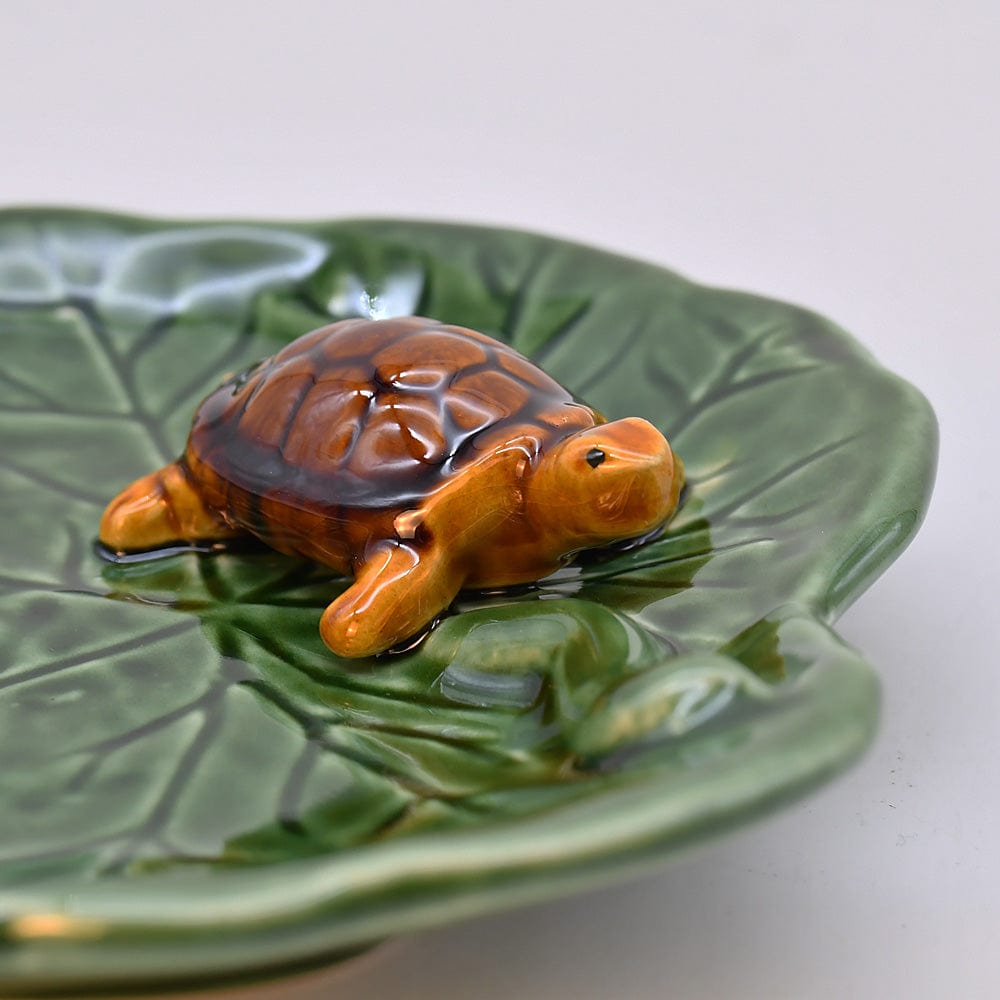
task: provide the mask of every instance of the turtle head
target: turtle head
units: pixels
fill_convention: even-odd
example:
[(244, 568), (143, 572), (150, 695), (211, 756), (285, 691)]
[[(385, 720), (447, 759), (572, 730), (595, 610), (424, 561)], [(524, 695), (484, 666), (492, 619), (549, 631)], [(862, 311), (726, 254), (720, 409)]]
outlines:
[(594, 546), (639, 536), (662, 524), (675, 510), (684, 478), (682, 463), (659, 430), (642, 418), (625, 418), (576, 432), (542, 455), (526, 493), (531, 518), (547, 534), (568, 540), (567, 550)]

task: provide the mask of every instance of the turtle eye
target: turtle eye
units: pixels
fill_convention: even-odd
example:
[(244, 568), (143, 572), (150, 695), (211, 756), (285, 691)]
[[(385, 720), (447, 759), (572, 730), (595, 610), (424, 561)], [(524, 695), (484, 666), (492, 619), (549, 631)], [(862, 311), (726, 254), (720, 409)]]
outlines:
[(593, 468), (595, 468), (604, 462), (606, 457), (605, 452), (598, 448), (591, 448), (586, 455), (586, 462)]

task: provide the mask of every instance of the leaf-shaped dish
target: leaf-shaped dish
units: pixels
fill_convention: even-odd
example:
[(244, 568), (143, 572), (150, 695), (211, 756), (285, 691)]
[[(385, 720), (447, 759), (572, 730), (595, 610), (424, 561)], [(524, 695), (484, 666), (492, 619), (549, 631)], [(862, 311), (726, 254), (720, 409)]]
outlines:
[[(655, 267), (535, 235), (464, 226), (384, 221), (312, 225), (174, 224), (57, 209), (0, 213), (0, 498), (5, 526), (0, 565), (0, 989), (8, 992), (165, 985), (268, 973), (349, 953), (390, 934), (599, 883), (638, 869), (680, 846), (733, 826), (815, 785), (860, 753), (874, 730), (878, 693), (871, 669), (828, 626), (903, 547), (922, 520), (934, 472), (937, 427), (925, 400), (831, 324), (804, 309), (699, 285)], [(122, 485), (179, 453), (195, 404), (221, 377), (332, 318), (410, 313), (474, 327), (507, 340), (608, 416), (643, 415), (662, 428), (685, 460), (690, 482), (680, 513), (658, 541), (581, 562), (523, 593), (468, 596), (416, 651), (381, 662), (339, 663), (318, 640), (317, 616), (342, 583), (313, 567), (264, 551), (177, 555), (109, 568), (91, 548), (102, 504)]]

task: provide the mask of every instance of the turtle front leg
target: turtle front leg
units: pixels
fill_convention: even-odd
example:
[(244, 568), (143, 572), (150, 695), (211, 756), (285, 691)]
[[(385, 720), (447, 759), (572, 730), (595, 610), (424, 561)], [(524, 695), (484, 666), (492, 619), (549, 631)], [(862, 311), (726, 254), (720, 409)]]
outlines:
[(356, 574), (354, 583), (326, 608), (320, 623), (320, 634), (327, 646), (337, 655), (350, 658), (369, 656), (386, 650), (419, 632), (452, 602), (462, 584), (461, 575), (441, 551), (432, 549), (421, 551), (403, 542), (387, 541), (374, 547)]

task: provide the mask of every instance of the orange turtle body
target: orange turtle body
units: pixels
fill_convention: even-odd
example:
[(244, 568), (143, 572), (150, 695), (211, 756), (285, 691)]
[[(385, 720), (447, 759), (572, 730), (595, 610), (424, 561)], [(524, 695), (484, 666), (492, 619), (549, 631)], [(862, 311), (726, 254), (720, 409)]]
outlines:
[(557, 569), (573, 551), (645, 534), (674, 511), (684, 474), (662, 434), (641, 418), (607, 422), (512, 348), (475, 331), (416, 317), (385, 320), (348, 320), (311, 332), (218, 388), (198, 408), (183, 457), (136, 482), (110, 503), (101, 522), (100, 541), (116, 551), (143, 550), (174, 543), (253, 535), (280, 551), (314, 560), (356, 579), (323, 613), (320, 628), (325, 642), (341, 656), (362, 656), (380, 652), (422, 630), (466, 587), (502, 586), (534, 581)]

